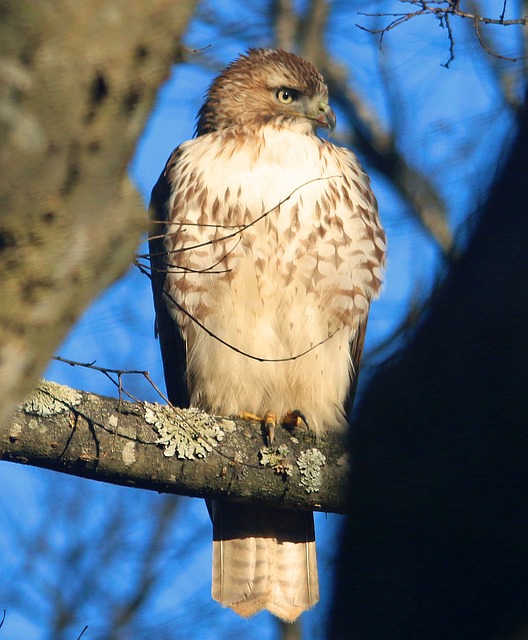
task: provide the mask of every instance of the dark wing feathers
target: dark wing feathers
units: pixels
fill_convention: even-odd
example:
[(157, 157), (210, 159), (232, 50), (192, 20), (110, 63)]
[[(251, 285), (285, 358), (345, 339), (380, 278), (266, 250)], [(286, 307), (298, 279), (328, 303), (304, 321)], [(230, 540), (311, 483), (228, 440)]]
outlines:
[(165, 224), (169, 216), (167, 206), (170, 195), (170, 184), (168, 176), (175, 159), (175, 154), (172, 155), (153, 189), (149, 206), (150, 220), (149, 246), (151, 269), (151, 282), (153, 294), (156, 318), (155, 325), (156, 334), (160, 341), (166, 387), (169, 400), (174, 405), (180, 407), (188, 407), (190, 402), (186, 381), (186, 346), (176, 322), (171, 317), (168, 312), (165, 299), (164, 288), (168, 260), (165, 249), (163, 239), (165, 232)]

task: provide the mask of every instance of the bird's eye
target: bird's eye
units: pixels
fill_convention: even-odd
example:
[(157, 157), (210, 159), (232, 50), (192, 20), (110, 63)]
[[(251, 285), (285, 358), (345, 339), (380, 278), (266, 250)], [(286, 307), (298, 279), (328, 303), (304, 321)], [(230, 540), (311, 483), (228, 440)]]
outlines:
[(279, 102), (286, 105), (291, 103), (298, 98), (298, 91), (291, 89), (281, 89), (277, 91), (276, 96)]

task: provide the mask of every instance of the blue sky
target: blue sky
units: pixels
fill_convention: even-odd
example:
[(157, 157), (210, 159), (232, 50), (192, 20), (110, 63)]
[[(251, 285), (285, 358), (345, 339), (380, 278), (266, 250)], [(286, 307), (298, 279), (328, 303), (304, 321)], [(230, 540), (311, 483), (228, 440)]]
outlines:
[[(467, 24), (456, 27), (456, 57), (448, 70), (441, 66), (449, 56), (446, 34), (433, 19), (411, 22), (387, 35), (380, 50), (375, 37), (353, 26), (357, 22), (368, 23), (350, 11), (331, 16), (328, 41), (332, 52), (347, 66), (349, 77), (388, 129), (394, 125), (398, 132), (398, 147), (412, 164), (428, 174), (448, 204), (450, 220), (458, 238), (464, 238), (464, 222), (475, 213), (496, 168), (501, 148), (513, 119), (501, 102), (495, 74), (508, 63), (484, 55)], [(8, 526), (0, 530), (0, 552), (7, 561), (0, 583), (0, 610), (14, 584), (30, 580), (31, 572), (23, 572), (23, 554), (15, 552), (21, 539), (35, 539), (45, 525), (53, 552), (33, 561), (51, 584), (73, 538), (82, 537), (82, 532), (91, 531), (94, 551), (102, 544), (97, 535), (112, 509), (123, 508), (123, 520), (131, 525), (123, 529), (122, 548), (117, 545), (116, 560), (98, 568), (104, 574), (93, 588), (95, 594), (122, 590), (125, 594), (135, 569), (133, 554), (125, 552), (134, 539), (139, 547), (148, 535), (151, 514), (163, 504), (161, 497), (147, 492), (118, 488), (5, 463), (0, 468), (4, 496), (0, 501)], [(164, 542), (167, 554), (159, 559), (159, 586), (145, 613), (164, 623), (162, 638), (276, 638), (276, 626), (271, 617), (264, 614), (247, 623), (210, 601), (210, 527), (203, 502), (184, 499)], [(224, 3), (226, 17), (235, 19), (247, 11), (251, 26), (246, 33), (228, 35), (196, 18), (187, 36), (187, 46), (197, 49), (211, 44), (211, 48), (177, 67), (160, 94), (129, 171), (145, 201), (172, 149), (192, 135), (195, 115), (214, 71), (246, 48), (249, 37), (252, 45), (269, 45), (269, 31), (263, 28), (245, 3)], [(148, 370), (158, 385), (163, 386), (159, 349), (154, 337), (150, 283), (133, 266), (125, 277), (98, 298), (72, 330), (57, 353), (67, 358), (113, 368)], [(426, 236), (384, 178), (372, 172), (372, 180), (389, 240), (389, 259), (383, 296), (372, 308), (367, 346), (369, 350), (395, 330), (414, 296), (426, 294), (442, 265), (433, 242)], [(318, 541), (323, 596), (321, 604), (304, 618), (310, 638), (320, 638), (331, 598), (331, 572), (340, 519), (335, 516), (317, 515)], [(0, 639), (46, 640), (50, 613), (42, 593), (23, 599), (32, 606), (8, 607), (8, 617)], [(67, 385), (109, 395), (117, 395), (112, 385), (99, 373), (52, 362), (45, 376)], [(97, 639), (103, 609), (91, 600), (77, 611), (71, 639), (88, 624), (85, 640)], [(125, 378), (125, 387), (142, 400), (158, 400), (155, 391), (137, 375)], [(71, 505), (77, 499), (80, 513), (76, 515), (77, 528), (69, 525), (60, 503)], [(495, 32), (510, 54), (515, 49), (516, 33)], [(31, 583), (16, 587), (28, 594), (35, 585)], [(55, 509), (56, 517), (50, 523), (49, 512)], [(503, 3), (489, 2), (492, 9)], [(192, 546), (191, 554), (181, 551)]]

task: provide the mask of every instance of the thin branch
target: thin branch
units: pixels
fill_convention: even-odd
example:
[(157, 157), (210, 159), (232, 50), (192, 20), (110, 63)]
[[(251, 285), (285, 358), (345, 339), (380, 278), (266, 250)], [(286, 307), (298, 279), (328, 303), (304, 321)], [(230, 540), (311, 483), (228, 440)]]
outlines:
[[(246, 230), (250, 228), (267, 217), (291, 199), (295, 193), (312, 183), (342, 178), (343, 174), (336, 174), (328, 176), (324, 176), (311, 179), (294, 188), (290, 193), (269, 209), (264, 212), (258, 217), (243, 225), (237, 226), (236, 230), (223, 236), (217, 237), (207, 241), (193, 245), (184, 247), (166, 252), (169, 255), (190, 251), (212, 245), (235, 237), (241, 234)], [(186, 221), (166, 223), (168, 227), (178, 226), (179, 227), (186, 225)], [(178, 233), (178, 231), (168, 232), (167, 236), (170, 236)]]
[[(523, 84), (520, 74), (526, 75), (524, 71), (518, 66), (508, 65), (503, 65), (500, 61), (504, 59), (510, 62), (515, 62), (514, 58), (501, 56), (495, 53), (495, 46), (489, 29), (482, 29), (477, 25), (466, 22), (467, 25), (476, 32), (481, 50), (489, 56), (489, 68), (493, 75), (503, 97), (505, 106), (509, 108), (518, 116), (523, 103), (522, 91), (518, 91), (519, 86)], [(475, 8), (478, 6), (475, 0), (468, 0), (467, 4), (469, 9), (476, 13)], [(526, 48), (521, 37), (518, 44), (522, 44), (524, 53)], [(524, 54), (523, 59), (528, 59)]]
[(454, 37), (450, 21), (451, 17), (456, 17), (469, 20), (473, 23), (474, 29), (480, 44), (486, 52), (493, 56), (512, 62), (517, 62), (525, 57), (507, 57), (489, 49), (484, 44), (480, 32), (480, 25), (523, 26), (528, 25), (528, 16), (515, 19), (505, 19), (507, 0), (504, 0), (502, 10), (499, 18), (493, 18), (460, 9), (459, 3), (451, 0), (439, 0), (435, 2), (428, 2), (424, 0), (407, 0), (410, 5), (421, 7), (417, 10), (409, 12), (388, 12), (374, 13), (358, 12), (359, 15), (372, 18), (377, 17), (385, 17), (394, 18), (384, 27), (377, 29), (372, 29), (356, 23), (357, 28), (372, 34), (380, 35), (380, 47), (386, 33), (419, 16), (429, 15), (437, 18), (440, 25), (448, 30), (450, 59), (441, 66), (448, 68), (454, 57)]
[[(53, 360), (66, 364), (73, 367), (81, 367), (86, 368), (103, 373), (118, 389), (120, 393), (119, 396), (121, 399), (121, 391), (131, 399), (139, 403), (140, 401), (122, 388), (122, 375), (142, 375), (164, 401), (169, 403), (168, 399), (154, 382), (150, 376), (149, 371), (137, 370), (127, 370), (115, 369), (104, 367), (95, 366), (95, 361), (93, 362), (84, 363), (67, 359), (60, 356), (51, 356)], [(117, 381), (113, 378), (111, 374), (117, 375)]]
[(450, 20), (450, 16), (447, 14), (443, 16), (439, 16), (439, 21), (441, 26), (447, 30), (449, 43), (449, 60), (445, 63), (441, 64), (445, 69), (449, 68), (450, 63), (455, 59), (454, 48), (455, 44), (454, 39), (454, 35), (451, 26)]
[(87, 630), (88, 629), (88, 625), (86, 625), (83, 629), (79, 636), (78, 636), (77, 640), (81, 640), (82, 637)]
[(528, 16), (522, 18), (514, 19), (504, 20), (504, 13), (506, 2), (504, 3), (503, 10), (499, 18), (495, 19), (464, 11), (459, 8), (457, 3), (453, 3), (446, 0), (447, 6), (443, 7), (439, 6), (431, 6), (431, 3), (420, 0), (411, 0), (410, 4), (422, 6), (423, 8), (414, 12), (402, 13), (374, 13), (358, 12), (358, 15), (362, 15), (368, 17), (395, 17), (394, 22), (390, 25), (381, 29), (373, 30), (357, 25), (360, 28), (371, 33), (376, 34), (393, 29), (394, 27), (415, 17), (426, 14), (455, 16), (486, 24), (506, 26), (521, 25), (527, 26), (528, 22)]
[(506, 13), (506, 8), (508, 0), (503, 0), (503, 6), (502, 11), (500, 16), (500, 20), (503, 21), (504, 21), (505, 11)]
[(494, 57), (510, 62), (516, 62), (523, 59), (527, 59), (528, 56), (512, 57), (506, 56), (498, 53), (490, 49), (484, 39), (480, 29), (479, 22), (475, 20), (474, 23), (474, 28), (480, 45), (485, 52)]
[[(162, 291), (162, 296), (179, 310), (183, 314), (201, 329), (209, 336), (230, 349), (239, 354), (259, 362), (274, 362), (278, 363), (292, 361), (299, 359), (317, 348), (332, 338), (340, 329), (336, 329), (325, 338), (308, 348), (291, 356), (280, 358), (265, 358), (251, 354), (236, 347), (232, 344), (226, 341), (209, 329), (192, 314), (179, 304), (169, 292), (164, 289)], [(134, 265), (156, 285), (158, 284), (152, 278), (149, 272), (143, 268), (141, 264), (136, 261)]]

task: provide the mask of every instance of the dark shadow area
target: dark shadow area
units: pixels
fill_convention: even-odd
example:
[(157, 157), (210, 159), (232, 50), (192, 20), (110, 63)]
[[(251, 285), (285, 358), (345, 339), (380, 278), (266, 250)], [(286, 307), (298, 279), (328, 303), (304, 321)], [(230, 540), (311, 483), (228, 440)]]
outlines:
[(400, 356), (385, 366), (373, 380), (360, 404), (351, 442), (353, 461), (350, 513), (344, 535), (333, 618), (328, 638), (363, 640), (492, 640), (528, 637), (528, 185), (528, 118), (525, 108), (508, 159), (485, 203), (465, 254), (452, 269), (431, 304), (429, 313)]

